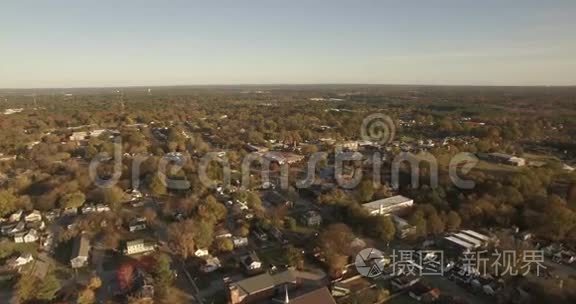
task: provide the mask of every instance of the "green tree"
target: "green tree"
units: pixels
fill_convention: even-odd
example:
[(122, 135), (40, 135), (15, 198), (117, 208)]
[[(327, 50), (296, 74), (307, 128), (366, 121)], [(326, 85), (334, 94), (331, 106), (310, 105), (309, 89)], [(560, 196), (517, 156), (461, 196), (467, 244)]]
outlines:
[(23, 274), (19, 279), (15, 287), (15, 298), (21, 302), (27, 302), (32, 300), (47, 301), (53, 300), (56, 294), (61, 288), (59, 280), (55, 277), (53, 273), (50, 272), (41, 280), (28, 274)]
[(113, 186), (111, 187), (102, 189), (102, 198), (103, 202), (109, 204), (113, 206), (115, 206), (122, 202), (125, 198), (125, 193), (117, 186)]
[(216, 249), (220, 252), (230, 252), (234, 249), (234, 245), (231, 239), (227, 238), (219, 238), (215, 241), (215, 245)]
[(214, 227), (211, 223), (202, 221), (194, 221), (193, 227), (194, 231), (194, 240), (196, 244), (197, 248), (209, 248), (212, 243), (214, 239), (213, 237), (214, 233)]
[(446, 220), (446, 224), (445, 226), (446, 230), (450, 231), (454, 231), (460, 228), (461, 223), (461, 219), (459, 215), (454, 211), (450, 211), (447, 215)]
[(254, 210), (263, 210), (262, 203), (260, 196), (257, 193), (253, 192), (248, 192), (247, 197), (247, 203), (250, 208)]
[(205, 200), (203, 204), (198, 207), (198, 214), (202, 219), (203, 221), (207, 221), (214, 224), (224, 219), (227, 214), (227, 210), (225, 206), (217, 201), (214, 197), (210, 195)]
[(181, 222), (171, 224), (168, 228), (168, 237), (170, 242), (170, 246), (175, 253), (185, 259), (192, 255), (195, 251), (196, 246), (195, 242), (196, 234), (195, 224), (193, 220), (186, 220)]
[(286, 250), (286, 257), (289, 265), (295, 267), (300, 270), (304, 268), (304, 257), (303, 250), (299, 248), (297, 248), (291, 245), (290, 244)]
[(155, 263), (152, 273), (154, 279), (155, 293), (160, 297), (164, 297), (168, 292), (169, 287), (173, 284), (174, 276), (171, 267), (171, 258), (166, 254), (162, 253), (158, 254), (154, 257)]
[(154, 174), (149, 183), (148, 182), (148, 187), (152, 194), (156, 196), (166, 195), (167, 191), (166, 184), (164, 179), (158, 174)]
[(370, 216), (367, 224), (367, 228), (366, 228), (369, 232), (369, 234), (381, 240), (385, 241), (389, 241), (393, 240), (396, 231), (395, 226), (390, 216)]
[(443, 233), (445, 229), (445, 225), (444, 222), (440, 216), (435, 212), (431, 214), (430, 214), (427, 220), (427, 232), (431, 234), (436, 235)]
[(374, 185), (372, 181), (367, 179), (367, 180), (362, 181), (359, 186), (358, 195), (361, 202), (369, 202), (372, 198), (373, 197), (375, 192), (374, 187)]
[(80, 191), (75, 191), (71, 193), (68, 193), (62, 196), (59, 201), (61, 207), (64, 208), (77, 208), (83, 205), (86, 199), (85, 194)]
[(10, 191), (6, 190), (0, 190), (0, 216), (4, 217), (5, 216), (15, 211), (17, 207), (16, 204), (18, 200), (16, 196)]

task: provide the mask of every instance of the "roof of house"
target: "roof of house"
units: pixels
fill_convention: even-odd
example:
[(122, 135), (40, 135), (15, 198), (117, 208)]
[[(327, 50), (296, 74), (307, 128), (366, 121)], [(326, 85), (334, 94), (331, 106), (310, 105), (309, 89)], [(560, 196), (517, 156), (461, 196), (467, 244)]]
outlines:
[(127, 248), (132, 246), (145, 245), (151, 245), (155, 244), (151, 241), (147, 241), (143, 239), (137, 239), (129, 241), (126, 242), (126, 246)]
[(336, 302), (332, 296), (328, 288), (324, 287), (323, 288), (317, 289), (313, 291), (309, 292), (290, 300), (290, 304), (335, 304)]
[(485, 241), (490, 241), (490, 238), (487, 236), (476, 232), (471, 230), (464, 230), (460, 232), (468, 235), (480, 240)]
[(473, 244), (458, 238), (456, 238), (452, 236), (448, 236), (444, 238), (444, 239), (456, 244), (462, 247), (467, 249), (471, 249), (475, 248), (475, 245)]
[(386, 208), (405, 203), (412, 201), (414, 201), (412, 199), (405, 197), (401, 195), (396, 195), (398, 196), (395, 196), (378, 200), (363, 204), (362, 206), (370, 210), (376, 210), (382, 207)]
[(264, 199), (267, 201), (275, 205), (282, 204), (289, 202), (289, 200), (288, 200), (282, 196), (282, 195), (275, 191), (269, 191), (265, 193)]
[(464, 233), (456, 233), (452, 236), (458, 239), (462, 240), (468, 243), (474, 244), (477, 248), (478, 247), (482, 246), (483, 241), (481, 240)]
[(86, 236), (82, 235), (82, 236), (77, 237), (74, 243), (72, 254), (72, 258), (81, 257), (87, 257), (89, 253), (90, 247), (90, 243)]
[(251, 277), (232, 283), (232, 287), (233, 286), (237, 287), (240, 291), (246, 295), (254, 294), (285, 284), (290, 283), (294, 283), (297, 278), (293, 270), (287, 270), (274, 274), (266, 273)]
[(266, 273), (252, 277), (247, 278), (243, 280), (235, 282), (236, 283), (231, 284), (236, 287), (243, 293), (246, 295), (255, 294), (275, 287), (275, 285), (271, 275), (267, 273)]
[(30, 270), (30, 274), (34, 276), (39, 279), (42, 279), (47, 275), (50, 264), (48, 262), (40, 260), (35, 260), (34, 264)]

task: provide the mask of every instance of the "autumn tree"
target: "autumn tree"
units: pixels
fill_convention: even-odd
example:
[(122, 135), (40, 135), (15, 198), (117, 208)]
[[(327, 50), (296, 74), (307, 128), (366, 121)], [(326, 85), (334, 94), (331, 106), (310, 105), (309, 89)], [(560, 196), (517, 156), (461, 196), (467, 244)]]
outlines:
[(215, 242), (215, 246), (218, 252), (230, 252), (234, 249), (234, 245), (231, 239), (227, 238), (217, 238)]
[(18, 198), (10, 191), (6, 190), (0, 190), (0, 216), (4, 217), (5, 216), (11, 213), (16, 210)]
[(449, 211), (446, 217), (445, 226), (446, 230), (450, 231), (454, 231), (460, 228), (461, 223), (461, 219), (457, 212), (453, 211)]
[(59, 201), (61, 207), (64, 208), (77, 208), (81, 207), (84, 203), (86, 199), (85, 194), (80, 191), (75, 191), (71, 193), (68, 193), (62, 196)]
[(326, 230), (322, 231), (319, 237), (319, 247), (321, 251), (326, 259), (327, 265), (332, 276), (336, 277), (340, 276), (344, 266), (346, 265), (348, 258), (352, 254), (352, 243), (355, 238), (355, 236), (350, 228), (344, 224), (334, 224), (327, 227)]

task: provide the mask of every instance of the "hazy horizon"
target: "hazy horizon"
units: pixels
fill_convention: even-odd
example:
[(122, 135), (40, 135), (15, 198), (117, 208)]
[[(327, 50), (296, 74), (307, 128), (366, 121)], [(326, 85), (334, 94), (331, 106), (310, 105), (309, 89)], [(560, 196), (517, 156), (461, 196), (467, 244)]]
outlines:
[(400, 3), (385, 1), (298, 1), (278, 3), (258, 1), (206, 3), (195, 1), (137, 1), (80, 3), (66, 0), (58, 0), (48, 3), (25, 1), (6, 3), (0, 13), (0, 25), (3, 29), (0, 55), (5, 59), (0, 65), (0, 88), (13, 89), (231, 85), (447, 85), (472, 86), (576, 86), (576, 42), (573, 37), (576, 26), (576, 3), (564, 1), (490, 1), (467, 3), (451, 0), (444, 0), (431, 3)]

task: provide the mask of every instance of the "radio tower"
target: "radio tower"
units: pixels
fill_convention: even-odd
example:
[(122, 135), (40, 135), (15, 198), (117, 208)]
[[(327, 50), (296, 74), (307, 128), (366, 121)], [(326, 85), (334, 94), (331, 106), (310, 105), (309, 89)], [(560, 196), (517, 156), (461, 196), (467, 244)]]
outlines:
[(119, 102), (121, 109), (121, 113), (124, 114), (125, 109), (125, 105), (123, 97), (123, 92), (122, 90), (118, 90), (115, 92), (119, 93)]

